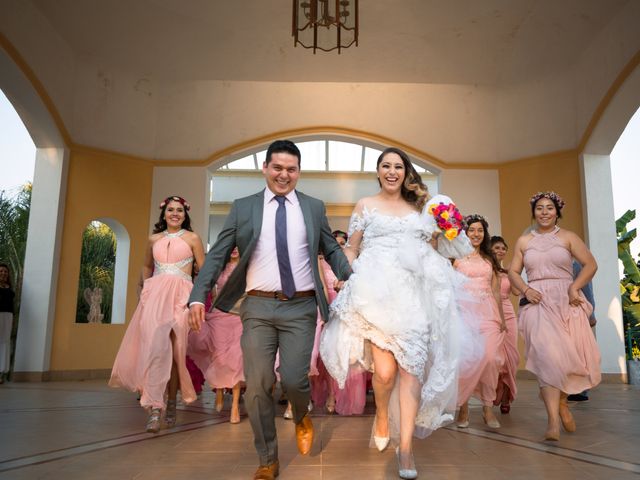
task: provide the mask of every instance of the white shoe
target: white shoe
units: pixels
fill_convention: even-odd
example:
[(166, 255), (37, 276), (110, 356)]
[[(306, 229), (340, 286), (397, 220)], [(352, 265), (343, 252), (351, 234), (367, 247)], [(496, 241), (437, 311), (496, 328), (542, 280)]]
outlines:
[(283, 415), (283, 418), (287, 420), (289, 420), (293, 419), (293, 416), (291, 404), (289, 403)]
[(389, 445), (390, 439), (389, 437), (379, 437), (374, 435), (374, 442), (377, 448), (380, 452), (384, 451), (387, 447)]
[(466, 420), (462, 421), (460, 421), (456, 420), (456, 424), (458, 428), (468, 428), (470, 423), (469, 421), (470, 415), (470, 414), (468, 411)]
[(458, 428), (463, 428), (461, 429), (468, 428), (469, 426), (469, 421), (467, 418), (467, 420), (460, 422), (459, 422), (456, 424)]

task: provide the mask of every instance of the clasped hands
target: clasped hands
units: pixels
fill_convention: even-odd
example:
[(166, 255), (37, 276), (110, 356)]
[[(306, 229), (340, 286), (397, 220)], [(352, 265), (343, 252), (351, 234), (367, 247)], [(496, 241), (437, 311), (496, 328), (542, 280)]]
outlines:
[[(572, 306), (578, 306), (582, 305), (583, 301), (579, 294), (579, 290), (572, 284), (568, 287), (569, 304)], [(538, 304), (542, 299), (542, 294), (538, 291), (528, 286), (524, 293), (524, 297), (530, 302), (534, 304)]]

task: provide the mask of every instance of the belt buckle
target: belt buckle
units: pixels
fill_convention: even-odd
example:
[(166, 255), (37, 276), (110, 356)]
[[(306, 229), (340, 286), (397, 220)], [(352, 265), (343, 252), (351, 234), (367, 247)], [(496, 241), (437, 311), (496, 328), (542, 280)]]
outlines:
[(275, 295), (275, 298), (281, 301), (287, 301), (290, 299), (281, 291), (276, 291), (274, 297)]

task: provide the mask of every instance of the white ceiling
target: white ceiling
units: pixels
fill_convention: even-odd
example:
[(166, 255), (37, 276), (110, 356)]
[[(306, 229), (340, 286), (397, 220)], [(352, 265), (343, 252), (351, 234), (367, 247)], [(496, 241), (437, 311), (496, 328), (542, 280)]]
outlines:
[(360, 0), (360, 44), (338, 53), (313, 53), (292, 44), (290, 0), (55, 0), (0, 0), (0, 29), (30, 65), (50, 95), (74, 142), (155, 159), (202, 159), (228, 146), (280, 130), (323, 125), (347, 127), (389, 137), (434, 155), (447, 163), (492, 163), (576, 147), (597, 106), (616, 77), (640, 47), (640, 3), (636, 0)]
[(358, 47), (345, 50), (340, 56), (335, 53), (313, 55), (300, 47), (293, 49), (290, 0), (245, 0), (241, 1), (181, 0), (34, 0), (35, 4), (76, 55), (91, 55), (120, 68), (174, 80), (223, 80), (337, 82), (382, 82), (504, 85), (547, 74), (570, 65), (627, 1), (623, 0), (364, 0), (360, 2), (360, 41)]

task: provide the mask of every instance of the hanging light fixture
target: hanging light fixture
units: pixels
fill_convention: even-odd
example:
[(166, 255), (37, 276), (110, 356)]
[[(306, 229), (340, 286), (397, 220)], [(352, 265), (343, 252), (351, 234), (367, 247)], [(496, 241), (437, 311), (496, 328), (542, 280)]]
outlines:
[(293, 0), (293, 21), (292, 34), (294, 38), (294, 47), (299, 44), (305, 48), (313, 49), (314, 55), (318, 49), (327, 52), (337, 49), (339, 54), (342, 48), (347, 48), (354, 44), (358, 46), (358, 0)]

